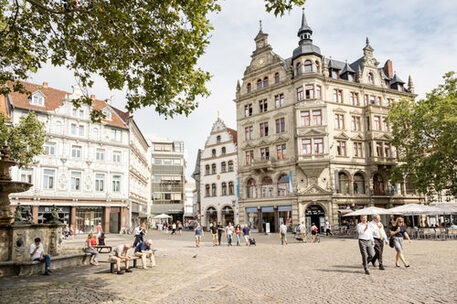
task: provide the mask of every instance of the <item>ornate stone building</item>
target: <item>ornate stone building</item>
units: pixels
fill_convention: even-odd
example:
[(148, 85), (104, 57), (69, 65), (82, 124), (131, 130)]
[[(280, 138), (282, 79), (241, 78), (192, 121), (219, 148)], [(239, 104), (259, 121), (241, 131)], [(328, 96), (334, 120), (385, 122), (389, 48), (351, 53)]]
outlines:
[(218, 118), (214, 124), (208, 137), (205, 143), (205, 147), (200, 152), (198, 176), (195, 171), (193, 176), (199, 178), (200, 210), (202, 226), (207, 227), (214, 221), (220, 222), (225, 226), (229, 222), (238, 223), (238, 216), (236, 191), (237, 173), (237, 132), (230, 128), (228, 128), (222, 120)]
[(312, 32), (303, 13), (301, 25), (298, 32), (299, 44), (293, 51), (291, 57), (284, 59), (275, 53), (267, 40), (268, 36), (261, 28), (255, 39), (256, 48), (251, 56), (251, 63), (245, 70), (242, 82), (237, 84), (236, 95), (240, 192), (240, 223), (251, 223), (254, 229), (276, 231), (280, 223), (284, 222), (290, 226), (306, 221), (308, 227), (313, 221), (321, 230), (327, 217), (335, 228), (342, 224), (340, 215), (350, 209), (356, 209), (368, 206), (389, 207), (410, 202), (418, 202), (420, 198), (408, 183), (393, 185), (388, 181), (387, 170), (396, 163), (396, 149), (389, 144), (391, 137), (386, 119), (389, 105), (395, 99), (415, 97), (411, 77), (407, 85), (393, 72), (392, 63), (389, 59), (382, 67), (374, 56), (372, 47), (367, 38), (362, 57), (352, 62), (344, 62), (323, 56), (319, 47), (313, 44)]

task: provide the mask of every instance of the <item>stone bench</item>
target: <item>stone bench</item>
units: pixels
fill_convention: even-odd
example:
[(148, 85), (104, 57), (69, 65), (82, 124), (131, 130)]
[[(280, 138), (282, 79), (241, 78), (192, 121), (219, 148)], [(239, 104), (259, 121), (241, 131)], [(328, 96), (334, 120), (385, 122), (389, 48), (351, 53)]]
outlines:
[[(44, 272), (45, 264), (37, 261), (26, 260), (28, 261), (8, 261), (0, 262), (0, 276), (28, 276), (36, 274), (41, 274)], [(56, 256), (51, 256), (51, 269), (56, 270), (69, 267), (73, 267), (85, 265), (88, 265), (90, 260), (91, 254), (85, 253), (73, 253), (71, 254), (67, 254)]]
[[(134, 256), (130, 256), (129, 261), (133, 261), (133, 265), (132, 268), (136, 268), (137, 266), (137, 262), (140, 258), (141, 257)], [(116, 262), (109, 262), (110, 264), (110, 273), (113, 273), (115, 268)], [(121, 261), (121, 266), (126, 264), (125, 263), (124, 261)]]

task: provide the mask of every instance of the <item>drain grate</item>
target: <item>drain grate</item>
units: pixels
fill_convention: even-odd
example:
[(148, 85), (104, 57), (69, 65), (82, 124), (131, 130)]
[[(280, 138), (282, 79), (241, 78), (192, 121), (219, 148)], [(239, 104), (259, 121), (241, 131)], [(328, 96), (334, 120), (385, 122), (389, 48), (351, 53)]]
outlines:
[(209, 292), (215, 292), (220, 290), (224, 288), (227, 285), (212, 285), (208, 286), (204, 288), (200, 289), (200, 291)]

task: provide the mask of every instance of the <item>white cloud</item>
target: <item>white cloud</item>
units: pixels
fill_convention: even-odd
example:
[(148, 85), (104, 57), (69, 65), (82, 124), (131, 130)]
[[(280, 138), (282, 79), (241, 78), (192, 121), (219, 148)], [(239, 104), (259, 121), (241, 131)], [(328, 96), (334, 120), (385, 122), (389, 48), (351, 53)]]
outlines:
[[(383, 64), (388, 58), (393, 61), (394, 69), (405, 82), (411, 73), (415, 84), (416, 92), (422, 96), (440, 83), (442, 75), (448, 71), (457, 69), (457, 19), (455, 15), (457, 8), (457, 2), (446, 0), (394, 0), (374, 1), (352, 0), (308, 0), (306, 4), (307, 21), (313, 30), (314, 43), (320, 47), (324, 55), (340, 60), (354, 61), (362, 55), (366, 35), (375, 49), (375, 57)], [(297, 33), (301, 18), (301, 10), (297, 8), (281, 18), (266, 14), (263, 0), (232, 0), (221, 2), (222, 11), (210, 17), (215, 28), (207, 51), (199, 63), (214, 76), (208, 85), (212, 94), (207, 100), (200, 100), (200, 107), (188, 117), (178, 117), (167, 120), (158, 117), (152, 109), (143, 109), (134, 113), (135, 119), (143, 132), (147, 134), (152, 133), (159, 137), (185, 141), (185, 148), (188, 153), (187, 176), (194, 170), (197, 148), (202, 148), (212, 125), (217, 117), (217, 111), (229, 127), (236, 128), (236, 117), (234, 100), (236, 81), (242, 77), (254, 47), (254, 38), (258, 31), (258, 20), (262, 18), (264, 32), (269, 33), (269, 40), (275, 52), (284, 58), (290, 57), (298, 42)], [(49, 81), (49, 86), (69, 90), (75, 82), (72, 72), (63, 69), (47, 66), (32, 77), (35, 82)], [(98, 78), (93, 90), (97, 98), (104, 99), (113, 96), (113, 104), (121, 108), (125, 104), (122, 92), (110, 92), (102, 79)]]

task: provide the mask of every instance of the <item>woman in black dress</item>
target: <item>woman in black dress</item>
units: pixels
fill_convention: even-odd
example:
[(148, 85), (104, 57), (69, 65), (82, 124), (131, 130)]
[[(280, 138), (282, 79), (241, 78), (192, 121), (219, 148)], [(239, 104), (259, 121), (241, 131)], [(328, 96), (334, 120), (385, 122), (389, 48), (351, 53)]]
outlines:
[(403, 254), (404, 248), (404, 238), (405, 238), (411, 243), (410, 237), (409, 236), (404, 225), (404, 220), (401, 216), (396, 219), (395, 225), (391, 228), (390, 234), (394, 239), (394, 247), (397, 253), (396, 256), (396, 266), (400, 268), (399, 261), (400, 259), (403, 263), (405, 267), (410, 267), (410, 266), (406, 261)]

